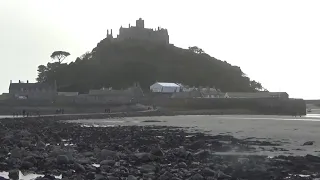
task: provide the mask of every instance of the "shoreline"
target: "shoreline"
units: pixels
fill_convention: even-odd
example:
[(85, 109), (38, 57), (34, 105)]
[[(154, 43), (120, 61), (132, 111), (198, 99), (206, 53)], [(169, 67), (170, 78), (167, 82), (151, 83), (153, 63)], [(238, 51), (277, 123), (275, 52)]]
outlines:
[[(14, 117), (11, 115), (2, 115), (5, 117), (1, 118), (1, 116), (0, 115), (0, 119), (23, 119), (27, 120), (30, 119), (35, 119), (66, 120), (89, 119), (108, 119), (112, 118), (133, 117), (143, 117), (166, 116), (170, 116), (193, 115), (264, 115), (266, 114), (256, 113), (252, 111), (244, 110), (230, 110), (226, 111), (226, 110), (222, 111), (218, 110), (197, 110), (181, 111), (159, 110), (148, 110), (144, 111), (134, 111), (124, 112), (104, 113), (100, 113), (66, 114), (55, 114), (47, 115), (33, 116), (25, 117), (19, 116)], [(267, 114), (270, 115), (274, 115), (272, 114)], [(284, 115), (280, 115), (278, 116), (282, 116)]]

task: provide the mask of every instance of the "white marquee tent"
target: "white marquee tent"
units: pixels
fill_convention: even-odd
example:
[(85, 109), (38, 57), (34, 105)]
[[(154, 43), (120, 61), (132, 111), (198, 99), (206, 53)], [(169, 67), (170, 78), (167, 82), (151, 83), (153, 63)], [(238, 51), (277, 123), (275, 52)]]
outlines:
[(154, 84), (150, 86), (150, 91), (153, 92), (169, 93), (180, 92), (181, 87), (178, 84), (174, 83), (161, 82), (158, 82), (154, 83)]

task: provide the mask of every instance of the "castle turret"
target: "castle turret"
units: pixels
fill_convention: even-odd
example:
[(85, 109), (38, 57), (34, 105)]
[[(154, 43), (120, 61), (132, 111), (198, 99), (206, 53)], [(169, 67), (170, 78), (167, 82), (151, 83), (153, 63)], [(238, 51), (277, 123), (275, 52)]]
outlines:
[(109, 30), (107, 30), (107, 38), (109, 38), (113, 39), (112, 29), (111, 28), (110, 33), (109, 35)]
[(136, 27), (140, 28), (144, 28), (144, 20), (142, 18), (138, 18), (140, 19), (136, 20)]
[(159, 43), (169, 44), (169, 36), (167, 30), (160, 27), (154, 28), (145, 28), (144, 20), (142, 18), (138, 18), (140, 19), (136, 20), (136, 26), (131, 26), (130, 23), (128, 28), (120, 27), (119, 31), (119, 35), (117, 36), (117, 40), (134, 39)]

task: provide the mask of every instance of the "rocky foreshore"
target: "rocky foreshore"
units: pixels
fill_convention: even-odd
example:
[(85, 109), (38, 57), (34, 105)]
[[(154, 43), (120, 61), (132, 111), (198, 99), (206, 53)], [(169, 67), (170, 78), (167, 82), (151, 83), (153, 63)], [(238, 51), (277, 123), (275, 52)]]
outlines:
[(267, 180), (274, 179), (315, 179), (320, 178), (320, 157), (310, 155), (297, 157), (293, 156), (280, 156), (272, 158), (265, 156), (223, 155), (217, 155), (217, 152), (246, 152), (255, 151), (257, 146), (272, 144), (271, 142), (241, 140), (228, 135), (217, 135), (213, 136), (200, 133), (192, 133), (183, 129), (175, 127), (143, 126), (95, 127), (84, 127), (79, 124), (68, 123), (45, 118), (30, 118), (26, 119), (4, 119), (0, 121), (0, 172), (9, 172), (10, 179), (18, 179), (19, 172), (40, 174), (44, 175), (36, 179), (51, 180), (61, 178), (67, 180), (112, 180), (121, 179), (133, 180), (137, 179), (182, 180), (186, 179), (193, 180), (236, 180), (245, 179), (252, 180), (263, 179)]

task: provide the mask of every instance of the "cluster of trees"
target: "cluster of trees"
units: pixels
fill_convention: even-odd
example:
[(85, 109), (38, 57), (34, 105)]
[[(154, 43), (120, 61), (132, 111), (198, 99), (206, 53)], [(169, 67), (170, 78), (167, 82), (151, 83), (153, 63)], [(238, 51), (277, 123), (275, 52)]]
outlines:
[(112, 87), (116, 89), (126, 88), (132, 86), (135, 82), (139, 82), (140, 86), (144, 89), (149, 89), (150, 85), (157, 81), (172, 82), (177, 82), (192, 86), (204, 86), (215, 87), (225, 92), (251, 92), (264, 90), (262, 86), (259, 82), (253, 81), (243, 73), (239, 67), (230, 65), (229, 63), (214, 58), (205, 53), (202, 49), (195, 46), (187, 49), (183, 49), (173, 46), (163, 45), (131, 40), (119, 42), (112, 42), (108, 39), (104, 39), (90, 52), (86, 53), (71, 63), (63, 63), (63, 61), (70, 53), (63, 51), (55, 51), (50, 57), (57, 61), (38, 66), (38, 76), (37, 81), (43, 83), (52, 83), (56, 82), (60, 91), (79, 91), (84, 93), (90, 90), (105, 87)]
[(192, 52), (199, 54), (205, 53), (202, 49), (196, 46), (192, 46), (192, 47), (187, 48)]

